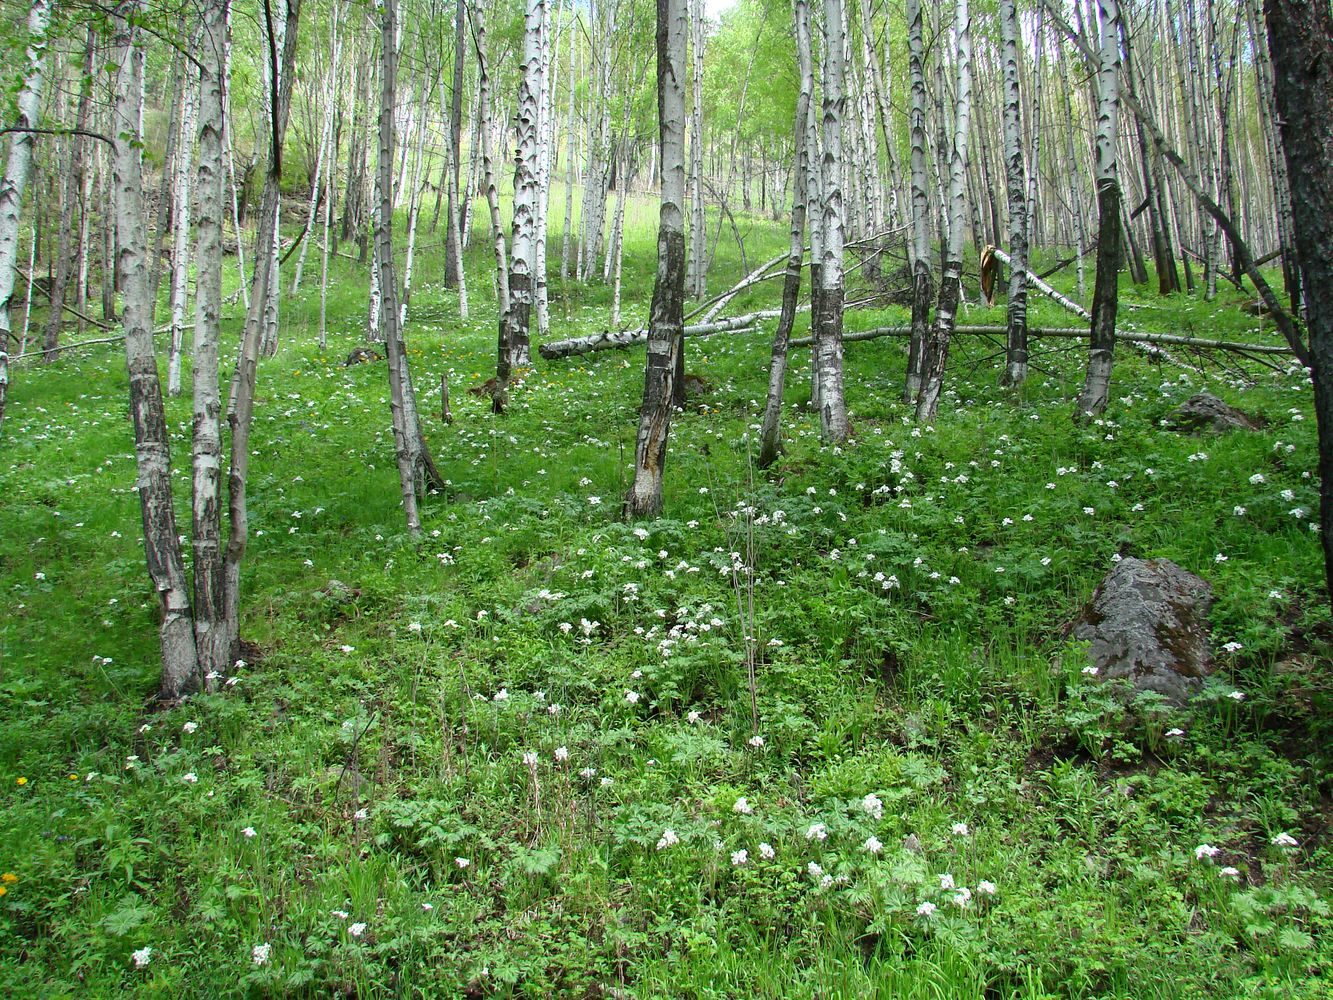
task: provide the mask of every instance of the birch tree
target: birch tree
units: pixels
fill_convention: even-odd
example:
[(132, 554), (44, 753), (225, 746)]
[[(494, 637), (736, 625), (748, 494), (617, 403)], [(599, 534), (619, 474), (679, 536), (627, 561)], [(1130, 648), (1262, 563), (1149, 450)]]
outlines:
[(223, 0), (203, 7), (199, 55), (201, 66), (199, 94), (199, 154), (197, 196), (196, 308), (193, 341), (193, 419), (192, 498), (194, 630), (200, 670), (206, 682), (230, 666), (221, 539), (221, 503), (220, 492), (222, 457), (221, 408), (219, 381), (219, 348), (222, 295), (224, 193), (225, 49), (230, 30), (230, 0)]
[[(269, 161), (258, 218), (256, 246), (262, 250), (256, 257), (237, 364), (233, 375), (227, 413), (232, 445), (228, 476), (228, 537), (224, 558), (224, 610), (229, 658), (235, 660), (239, 653), (240, 574), (248, 540), (248, 513), (247, 496), (250, 444), (260, 343), (264, 328), (270, 283), (276, 281), (271, 254), (262, 251), (275, 241), (285, 134), (290, 107), (298, 38), (298, 23), (302, 0), (286, 0), (282, 49), (278, 49), (274, 30), (270, 28), (265, 35), (268, 43), (265, 58), (270, 62), (268, 99), (272, 112), (268, 120)], [(275, 18), (271, 0), (262, 0), (265, 21)]]
[[(80, 83), (74, 133), (69, 138), (69, 159), (67, 164), (59, 230), (59, 246), (55, 273), (50, 292), (50, 308), (45, 335), (43, 357), (48, 362), (56, 361), (65, 303), (71, 278), (78, 282), (76, 300), (80, 299), (86, 274), (86, 260), (84, 249), (87, 231), (87, 199), (84, 194), (87, 175), (84, 131), (88, 130), (91, 111), (96, 33), (90, 27), (87, 33), (83, 64), (83, 79)], [(80, 216), (79, 227), (74, 227), (74, 214), (77, 209)], [(79, 300), (75, 307), (83, 311)]]
[(513, 212), (508, 306), (500, 321), (496, 380), (492, 404), (496, 413), (503, 412), (512, 367), (530, 364), (529, 332), (533, 305), (538, 189), (537, 167), (542, 61), (541, 37), (546, 13), (546, 0), (527, 0), (524, 23), (524, 43), (518, 95), (518, 135), (515, 159)]
[(28, 13), (28, 44), (25, 51), (25, 68), (17, 102), (18, 116), (14, 124), (4, 175), (0, 182), (0, 431), (3, 427), (9, 380), (9, 344), (11, 337), (10, 307), (18, 264), (20, 219), (24, 192), (31, 166), (34, 138), (31, 130), (39, 127), (42, 91), (44, 84), (48, 29), (51, 11), (51, 0), (33, 0)]
[(1019, 106), (1018, 52), (1019, 30), (1016, 0), (1001, 0), (1000, 5), (1004, 90), (1004, 152), (1009, 233), (1009, 250), (1011, 257), (1007, 312), (1006, 364), (1002, 382), (1008, 386), (1019, 386), (1026, 380), (1028, 364), (1027, 328), (1027, 285), (1028, 227), (1027, 210), (1028, 194), (1025, 174)]
[(910, 147), (911, 268), (912, 272), (911, 335), (903, 398), (904, 402), (914, 402), (920, 392), (922, 367), (929, 324), (932, 292), (931, 256), (929, 240), (929, 220), (930, 216), (927, 144), (924, 30), (921, 0), (909, 0), (907, 11), (908, 31), (910, 98), (909, 129)]
[(670, 426), (678, 354), (682, 347), (685, 270), (684, 202), (685, 196), (685, 129), (684, 70), (686, 42), (686, 0), (657, 0), (657, 24), (656, 35), (658, 110), (662, 172), (656, 275), (650, 311), (650, 328), (645, 371), (645, 384), (636, 443), (634, 478), (625, 503), (625, 512), (630, 518), (658, 516), (662, 509), (663, 474)]
[(1097, 83), (1098, 104), (1095, 146), (1095, 173), (1099, 222), (1098, 244), (1088, 359), (1084, 385), (1076, 403), (1075, 416), (1079, 419), (1100, 414), (1107, 405), (1113, 358), (1118, 299), (1118, 274), (1122, 257), (1121, 200), (1117, 158), (1118, 125), (1120, 110), (1120, 87), (1119, 10), (1117, 0), (1097, 0), (1097, 27), (1100, 35)]
[(689, 127), (690, 165), (689, 179), (690, 227), (687, 290), (689, 295), (696, 299), (702, 299), (706, 296), (707, 254), (707, 238), (703, 194), (703, 144), (702, 117), (705, 40), (703, 9), (703, 0), (690, 0), (690, 12), (692, 55), (692, 102)]
[(920, 422), (932, 421), (937, 413), (950, 341), (961, 296), (963, 246), (967, 214), (966, 180), (971, 109), (972, 71), (971, 21), (968, 0), (957, 0), (954, 27), (957, 50), (954, 126), (949, 156), (949, 175), (947, 217), (948, 228), (936, 312), (925, 346), (921, 384), (916, 407), (916, 419)]
[(139, 42), (139, 23), (144, 11), (143, 0), (126, 0), (113, 10), (115, 78), (113, 112), (113, 184), (118, 264), (124, 295), (122, 320), (137, 468), (137, 484), (148, 573), (161, 602), (160, 646), (162, 657), (161, 694), (175, 699), (197, 690), (200, 680), (190, 600), (173, 506), (169, 438), (153, 342), (151, 286), (147, 263), (147, 232), (144, 215), (141, 126), (144, 54)]
[(759, 466), (765, 469), (776, 460), (780, 447), (780, 423), (788, 356), (788, 347), (798, 303), (804, 259), (804, 246), (807, 199), (805, 177), (808, 170), (808, 152), (805, 142), (806, 127), (813, 95), (813, 75), (807, 46), (798, 57), (800, 84), (794, 123), (794, 174), (790, 237), (782, 299), (782, 311), (775, 334), (770, 363), (768, 388), (760, 437)]
[(847, 414), (843, 392), (843, 353), (842, 334), (844, 283), (843, 121), (845, 110), (845, 82), (847, 42), (841, 0), (824, 0), (825, 19), (824, 84), (822, 96), (823, 129), (821, 210), (823, 218), (820, 269), (820, 294), (812, 315), (812, 323), (821, 432), (826, 443), (839, 444), (848, 436)]

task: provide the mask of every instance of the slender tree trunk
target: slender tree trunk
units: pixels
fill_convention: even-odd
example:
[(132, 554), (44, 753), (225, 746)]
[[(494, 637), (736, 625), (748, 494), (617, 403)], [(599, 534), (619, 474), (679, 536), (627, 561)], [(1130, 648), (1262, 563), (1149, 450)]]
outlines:
[(194, 627), (200, 667), (207, 686), (229, 667), (220, 518), (221, 504), (220, 490), (222, 459), (219, 351), (223, 259), (224, 181), (223, 133), (224, 129), (225, 48), (229, 30), (230, 0), (222, 1), (202, 7), (202, 33), (198, 55), (202, 64), (199, 105), (199, 159), (197, 192), (196, 319), (193, 337), (193, 439), (192, 474)]
[(844, 282), (843, 244), (844, 238), (844, 206), (842, 177), (843, 155), (843, 123), (845, 111), (846, 32), (842, 14), (842, 0), (825, 0), (825, 83), (822, 96), (823, 130), (822, 164), (823, 240), (820, 272), (821, 290), (817, 310), (812, 316), (819, 389), (819, 411), (822, 436), (827, 443), (840, 444), (848, 437), (848, 424), (843, 389), (843, 356), (842, 333)]
[(378, 169), (379, 197), (376, 219), (376, 266), (379, 273), (381, 326), (384, 330), (390, 382), (390, 405), (403, 505), (408, 531), (416, 537), (422, 531), (418, 501), (435, 475), (421, 431), (401, 327), (392, 242), (393, 218), (393, 163), (396, 97), (396, 74), (397, 0), (384, 0), (382, 10), (381, 55), (381, 90)]
[(1296, 251), (1303, 279), (1318, 432), (1321, 506), (1320, 527), (1329, 597), (1333, 598), (1333, 17), (1327, 3), (1296, 0), (1263, 0), (1274, 73), (1274, 92), (1294, 214)]
[(689, 123), (690, 165), (689, 179), (690, 223), (687, 294), (700, 301), (706, 296), (708, 255), (707, 250), (707, 233), (703, 198), (702, 91), (704, 71), (705, 39), (703, 9), (703, 0), (690, 0), (691, 39), (693, 52), (692, 69), (692, 102)]
[[(35, 136), (31, 133), (17, 130), (13, 134), (3, 177), (0, 181), (0, 431), (3, 427), (9, 382), (9, 346), (11, 331), (10, 307), (18, 264), (19, 226), (24, 191), (30, 170)], [(47, 35), (51, 12), (51, 0), (33, 0), (28, 11), (28, 42), (22, 86), (18, 95), (16, 129), (31, 129), (40, 126), (41, 98), (44, 82)], [(109, 258), (104, 267), (110, 267)]]
[(929, 242), (929, 202), (923, 24), (921, 0), (908, 0), (908, 28), (910, 99), (909, 131), (910, 135), (910, 181), (912, 236), (911, 242), (912, 290), (911, 335), (903, 402), (914, 402), (920, 392), (922, 369), (929, 324), (932, 293), (931, 257)]
[(956, 100), (953, 141), (949, 159), (948, 223), (949, 227), (934, 323), (926, 342), (922, 373), (922, 383), (916, 406), (916, 419), (920, 422), (932, 421), (936, 417), (951, 336), (961, 295), (962, 275), (962, 257), (967, 207), (965, 190), (971, 108), (971, 24), (968, 0), (957, 0), (954, 31), (957, 43), (957, 63)]
[(479, 4), (472, 7), (473, 33), (479, 78), (478, 116), (482, 154), (481, 158), (484, 190), (489, 212), (490, 226), (496, 262), (497, 312), (502, 318), (508, 313), (510, 299), (507, 254), (496, 185), (492, 141), (493, 130), (490, 103), (490, 84), (485, 47), (485, 27), (484, 12)]
[(1013, 261), (1010, 271), (1007, 316), (1006, 364), (1002, 384), (1017, 387), (1025, 381), (1028, 369), (1027, 320), (1027, 263), (1028, 248), (1027, 181), (1025, 177), (1019, 111), (1018, 55), (1019, 27), (1015, 0), (1001, 0), (1000, 13), (1003, 55), (1004, 99), (1004, 140), (1010, 251)]
[[(264, 262), (268, 255), (256, 259), (237, 366), (233, 377), (227, 413), (232, 439), (228, 484), (229, 533), (224, 559), (224, 604), (229, 658), (234, 661), (239, 653), (240, 571), (248, 539), (247, 485), (253, 412), (259, 350), (270, 283), (278, 278)], [(269, 163), (258, 219), (257, 248), (272, 247), (280, 192), (283, 146), (290, 106), (298, 37), (298, 20), (302, 0), (287, 0), (284, 43), (280, 52), (273, 29), (264, 32), (268, 43), (265, 57), (271, 64), (270, 106), (274, 109), (269, 121)], [(270, 0), (264, 0), (263, 10), (266, 20), (274, 17)]]
[[(185, 127), (184, 119), (185, 105), (184, 97), (187, 74), (182, 71), (182, 55), (177, 51), (173, 51), (171, 72), (173, 89), (169, 111), (167, 143), (163, 160), (155, 206), (153, 227), (149, 245), (149, 279), (154, 313), (152, 322), (156, 323), (156, 310), (163, 264), (162, 239), (168, 227), (170, 213), (174, 207), (171, 192), (180, 139)], [(185, 19), (183, 14), (179, 22), (178, 35), (185, 36)]]
[(448, 174), (448, 217), (446, 225), (446, 259), (444, 282), (446, 288), (457, 288), (461, 273), (460, 193), (459, 188), (462, 147), (462, 97), (464, 80), (465, 30), (467, 14), (467, 0), (455, 0), (455, 37), (450, 109), (449, 138), (450, 158)]
[(503, 412), (512, 367), (530, 364), (530, 329), (534, 291), (538, 187), (537, 168), (539, 133), (539, 106), (542, 72), (541, 36), (546, 14), (546, 0), (527, 0), (522, 64), (518, 96), (518, 140), (515, 158), (514, 196), (509, 283), (509, 308), (501, 318), (496, 381), (493, 403), (494, 412)]
[(1118, 299), (1118, 277), (1121, 260), (1121, 198), (1117, 159), (1117, 140), (1120, 109), (1119, 73), (1120, 69), (1120, 16), (1117, 0), (1097, 0), (1097, 22), (1101, 37), (1098, 79), (1098, 107), (1095, 156), (1099, 226), (1096, 279), (1093, 300), (1088, 363), (1084, 386), (1075, 407), (1075, 419), (1099, 415), (1107, 405), (1114, 349)]
[[(70, 154), (65, 176), (64, 198), (62, 204), (55, 277), (50, 290), (50, 310), (46, 326), (43, 357), (48, 363), (56, 360), (65, 303), (71, 278), (82, 280), (80, 263), (83, 259), (83, 239), (86, 232), (85, 187), (85, 139), (81, 132), (88, 129), (91, 107), (95, 44), (95, 34), (90, 27), (86, 40), (83, 67), (83, 76), (75, 119), (76, 134), (70, 136)], [(76, 291), (76, 307), (82, 312), (82, 296)], [(74, 227), (74, 214), (78, 209), (80, 217), (79, 228)]]
[(332, 164), (337, 161), (332, 151), (334, 114), (337, 95), (336, 82), (339, 70), (341, 43), (338, 33), (340, 7), (336, 2), (333, 7), (330, 34), (330, 62), (325, 83), (322, 89), (324, 102), (320, 138), (308, 202), (305, 227), (300, 239), (301, 244), (292, 284), (293, 296), (299, 291), (310, 241), (318, 220), (321, 190), (325, 190), (325, 197), (330, 186), (324, 183), (324, 174), (331, 171)]
[(677, 355), (682, 345), (685, 266), (684, 202), (685, 198), (685, 62), (687, 13), (685, 0), (657, 0), (657, 81), (662, 170), (662, 188), (658, 240), (658, 264), (651, 309), (644, 392), (636, 443), (634, 479), (624, 507), (628, 517), (657, 517), (663, 507), (663, 475), (671, 417)]
[(138, 475), (138, 486), (147, 569), (162, 606), (160, 642), (163, 663), (161, 693), (164, 698), (177, 699), (198, 689), (200, 681), (191, 608), (172, 499), (169, 437), (153, 344), (151, 294), (148, 270), (140, 132), (144, 56), (138, 41), (137, 21), (143, 14), (142, 0), (129, 0), (114, 8), (114, 27), (116, 72), (113, 119), (115, 211), (118, 249), (125, 296), (123, 327)]
[(168, 366), (168, 392), (173, 397), (180, 396), (185, 314), (187, 302), (189, 270), (189, 240), (191, 220), (191, 197), (190, 193), (198, 97), (193, 81), (186, 83), (181, 121), (181, 134), (177, 143), (176, 178), (172, 186), (173, 245), (170, 283), (171, 335)]
[(768, 389), (762, 426), (758, 463), (761, 468), (768, 468), (776, 459), (780, 450), (780, 424), (788, 356), (788, 346), (799, 299), (804, 257), (804, 236), (806, 213), (805, 173), (808, 168), (804, 138), (813, 92), (813, 73), (808, 59), (802, 59), (800, 85), (795, 112), (794, 141), (795, 176), (789, 249), (782, 298), (782, 309), (774, 339), (770, 364)]

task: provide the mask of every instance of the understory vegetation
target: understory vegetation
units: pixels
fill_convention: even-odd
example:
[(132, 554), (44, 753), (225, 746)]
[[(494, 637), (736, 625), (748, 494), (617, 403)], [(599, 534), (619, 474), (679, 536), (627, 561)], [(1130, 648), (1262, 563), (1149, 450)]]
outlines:
[[(342, 364), (364, 337), (365, 269), (335, 260), (328, 351), (315, 349), (318, 288), (284, 302), (280, 354), (261, 363), (249, 487), (251, 535), (241, 629), (247, 656), (213, 693), (159, 706), (158, 608), (144, 571), (123, 359), (116, 344), (67, 354), (58, 365), (17, 364), (0, 464), (0, 719), (0, 981), (9, 996), (230, 995), (733, 997), (1330, 997), (1330, 778), (1333, 774), (1333, 681), (1317, 522), (1316, 438), (1307, 373), (1173, 348), (1170, 360), (1118, 347), (1109, 409), (1085, 427), (1070, 421), (1086, 354), (1080, 341), (1041, 341), (1022, 391), (997, 389), (1004, 345), (958, 336), (937, 422), (917, 426), (901, 399), (906, 342), (888, 338), (846, 346), (850, 442), (823, 448), (809, 400), (808, 351), (797, 350), (783, 414), (787, 454), (764, 474), (753, 463), (772, 329), (686, 341), (694, 392), (672, 426), (663, 519), (622, 522), (643, 381), (642, 347), (544, 363), (516, 377), (506, 416), (493, 416), (488, 392), (497, 323), (493, 296), (475, 293), (467, 323), (440, 282), (443, 248), (421, 253), (406, 336), (431, 446), (449, 489), (425, 502), (420, 543), (403, 530), (383, 361)], [(1211, 582), (1217, 671), (1187, 710), (1108, 687), (1062, 630), (1115, 560), (1165, 556)], [(1237, 292), (1160, 298), (1121, 276), (1121, 327), (1245, 340), (1260, 334)], [(1265, 419), (1265, 430), (1194, 438), (1161, 426), (1168, 411), (1203, 388)], [(635, 199), (626, 229), (625, 315), (645, 317), (654, 265), (654, 203)], [(611, 289), (551, 280), (552, 339), (604, 326)], [(170, 399), (179, 523), (188, 526), (188, 399)], [(751, 261), (782, 252), (784, 225), (744, 218)], [(742, 277), (735, 245), (722, 241), (709, 281), (720, 290)], [(466, 261), (469, 285), (483, 290), (493, 269), (480, 229)], [(849, 311), (847, 331), (907, 321), (901, 307)], [(1034, 297), (1032, 326), (1067, 326), (1060, 308)], [(1003, 304), (966, 307), (960, 322), (1003, 323)], [(455, 423), (438, 422), (440, 375), (448, 374)], [(772, 283), (746, 292), (735, 311), (776, 301)], [(240, 322), (233, 314), (223, 347), (229, 373)]]

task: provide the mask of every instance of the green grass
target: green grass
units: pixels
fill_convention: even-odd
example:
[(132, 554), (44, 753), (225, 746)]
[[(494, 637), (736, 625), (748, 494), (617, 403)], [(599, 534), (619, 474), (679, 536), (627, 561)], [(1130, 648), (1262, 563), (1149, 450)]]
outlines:
[[(938, 422), (918, 429), (898, 399), (906, 354), (900, 340), (848, 345), (846, 387), (856, 441), (829, 450), (804, 406), (808, 353), (796, 353), (785, 413), (788, 455), (766, 476), (751, 467), (770, 346), (765, 335), (720, 336), (689, 345), (688, 366), (714, 387), (673, 422), (664, 519), (635, 526), (619, 522), (642, 384), (641, 351), (537, 364), (501, 419), (467, 390), (492, 373), (495, 320), (483, 232), (468, 256), (471, 319), (441, 287), (439, 237), (424, 234), (408, 336), (424, 412), (447, 371), (457, 422), (426, 429), (450, 491), (425, 504), (426, 539), (415, 545), (402, 530), (383, 364), (339, 365), (363, 336), (365, 276), (345, 259), (334, 262), (329, 351), (316, 351), (317, 275), (283, 310), (282, 351), (260, 367), (242, 632), (255, 650), (229, 687), (166, 711), (155, 706), (157, 609), (143, 567), (123, 364), (114, 346), (17, 369), (1, 459), (0, 870), (14, 874), (0, 903), (0, 983), (11, 996), (191, 995), (1177, 998), (1329, 996), (1330, 629), (1316, 535), (1315, 431), (1308, 382), (1292, 371), (1188, 369), (1120, 350), (1106, 419), (1082, 430), (1069, 419), (1083, 360), (1077, 349), (1040, 353), (1022, 394), (999, 391), (993, 344), (958, 341)], [(1188, 711), (1125, 704), (1088, 677), (1060, 629), (1119, 553), (1170, 558), (1214, 584), (1214, 643), (1241, 642)], [(1125, 317), (1139, 328), (1237, 338), (1259, 335), (1234, 294), (1163, 302), (1124, 283)], [(1158, 426), (1168, 409), (1203, 387), (1268, 418), (1266, 431), (1191, 439)], [(644, 316), (654, 269), (651, 203), (637, 201), (625, 259), (626, 322)], [(605, 327), (611, 292), (551, 279), (553, 339)], [(169, 401), (181, 525), (188, 524), (188, 400)], [(731, 568), (752, 524), (755, 620), (743, 622)], [(747, 248), (752, 266), (784, 247), (784, 225), (754, 221)], [(733, 284), (742, 268), (725, 234), (709, 287)], [(747, 631), (757, 638), (757, 747), (743, 651)], [(849, 313), (849, 330), (903, 320), (901, 309)], [(1065, 313), (1036, 296), (1033, 324), (1067, 325)], [(747, 294), (736, 311), (776, 301), (777, 283)], [(996, 321), (1003, 307), (965, 311), (968, 322)], [(974, 893), (964, 908), (940, 876)]]

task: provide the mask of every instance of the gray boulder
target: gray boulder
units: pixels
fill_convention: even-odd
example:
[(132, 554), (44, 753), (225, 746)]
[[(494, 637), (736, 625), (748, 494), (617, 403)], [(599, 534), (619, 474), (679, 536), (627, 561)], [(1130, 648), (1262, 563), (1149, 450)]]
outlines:
[(1262, 428), (1264, 422), (1259, 418), (1245, 413), (1231, 406), (1215, 396), (1205, 392), (1193, 396), (1170, 413), (1167, 418), (1168, 423), (1177, 429), (1190, 432), (1210, 431), (1221, 432), (1238, 429), (1257, 430)]
[(1180, 706), (1202, 686), (1202, 681), (1214, 668), (1209, 639), (1208, 615), (1213, 599), (1210, 584), (1168, 560), (1127, 558), (1116, 564), (1069, 627), (1068, 635), (1090, 643), (1089, 659), (1102, 679), (1127, 678), (1135, 690), (1153, 690)]

